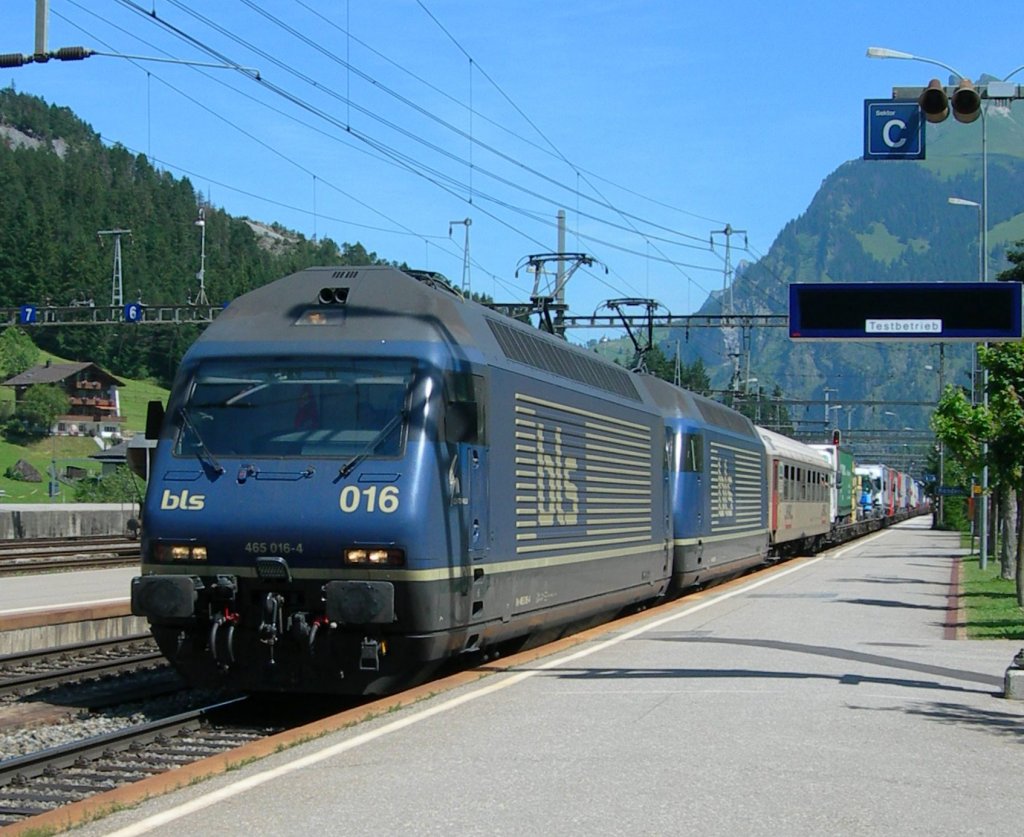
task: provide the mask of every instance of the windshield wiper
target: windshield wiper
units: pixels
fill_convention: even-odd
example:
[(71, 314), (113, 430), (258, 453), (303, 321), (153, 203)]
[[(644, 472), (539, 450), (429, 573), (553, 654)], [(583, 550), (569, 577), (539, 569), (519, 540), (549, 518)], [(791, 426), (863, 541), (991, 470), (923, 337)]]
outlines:
[(392, 432), (404, 418), (406, 411), (402, 411), (390, 419), (376, 436), (372, 438), (362, 450), (340, 468), (339, 475), (346, 478), (360, 462), (375, 451), (380, 444), (389, 437)]
[(226, 470), (220, 464), (209, 449), (195, 424), (192, 420), (186, 407), (183, 406), (179, 408), (179, 413), (185, 426), (193, 435), (198, 445), (197, 454), (198, 458), (205, 464), (219, 474), (223, 474)]

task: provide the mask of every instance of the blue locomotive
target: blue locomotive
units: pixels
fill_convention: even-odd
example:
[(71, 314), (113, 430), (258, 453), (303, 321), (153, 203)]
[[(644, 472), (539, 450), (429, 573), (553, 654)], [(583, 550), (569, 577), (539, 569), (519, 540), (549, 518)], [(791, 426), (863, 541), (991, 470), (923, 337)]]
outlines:
[(664, 422), (629, 372), (459, 297), (434, 276), (378, 267), (305, 270), (244, 295), (229, 305), (183, 358), (165, 413), (153, 404), (147, 435), (157, 437), (143, 515), (142, 574), (132, 582), (133, 611), (148, 618), (162, 651), (191, 682), (255, 689), (358, 693), (387, 691), (449, 657), (647, 601), (665, 593), (672, 571)]
[(306, 269), (244, 295), (231, 303), (184, 356), (167, 405), (151, 404), (146, 436), (153, 441), (143, 519), (141, 575), (132, 581), (132, 612), (146, 617), (162, 651), (192, 684), (252, 690), (360, 694), (385, 692), (426, 676), (444, 660), (581, 623), (745, 571), (779, 554), (780, 538), (817, 540), (817, 534), (770, 527), (769, 509), (812, 497), (798, 481), (828, 479), (800, 462), (769, 477), (770, 459), (757, 427), (730, 409), (647, 376), (638, 375), (459, 296), (438, 276), (382, 266)]

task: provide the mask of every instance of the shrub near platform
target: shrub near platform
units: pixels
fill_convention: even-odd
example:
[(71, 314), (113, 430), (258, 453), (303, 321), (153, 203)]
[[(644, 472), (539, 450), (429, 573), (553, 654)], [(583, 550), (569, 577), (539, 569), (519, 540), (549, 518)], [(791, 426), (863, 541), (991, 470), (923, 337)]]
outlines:
[(1024, 611), (1017, 605), (1015, 581), (999, 578), (1000, 566), (998, 561), (989, 559), (987, 567), (981, 570), (978, 555), (969, 555), (962, 559), (962, 580), (961, 599), (963, 604), (968, 637), (974, 639), (1024, 639)]

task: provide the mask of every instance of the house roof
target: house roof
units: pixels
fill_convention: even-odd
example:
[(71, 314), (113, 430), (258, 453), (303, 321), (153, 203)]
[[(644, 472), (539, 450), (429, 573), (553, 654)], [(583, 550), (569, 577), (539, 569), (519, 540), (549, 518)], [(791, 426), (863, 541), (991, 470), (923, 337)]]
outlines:
[(124, 386), (123, 382), (115, 378), (94, 363), (89, 362), (67, 363), (53, 363), (49, 361), (45, 364), (36, 366), (3, 382), (3, 386), (23, 387), (39, 384), (50, 384), (59, 383), (78, 374), (87, 369), (91, 370), (96, 378), (113, 385)]
[(125, 441), (104, 450), (91, 455), (89, 458), (97, 461), (120, 464), (126, 462), (127, 458), (128, 445)]

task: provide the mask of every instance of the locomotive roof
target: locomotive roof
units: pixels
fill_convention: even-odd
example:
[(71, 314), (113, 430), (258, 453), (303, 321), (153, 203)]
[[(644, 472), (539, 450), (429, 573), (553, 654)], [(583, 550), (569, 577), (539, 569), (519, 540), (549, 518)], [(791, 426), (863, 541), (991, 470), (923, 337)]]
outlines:
[(385, 266), (312, 267), (270, 283), (236, 298), (204, 333), (190, 353), (194, 357), (225, 352), (259, 354), (275, 352), (337, 353), (339, 341), (367, 342), (379, 346), (385, 342), (423, 342), (440, 344), (455, 356), (506, 367), (518, 362), (539, 371), (642, 404), (643, 400), (635, 382), (635, 375), (580, 348), (461, 297), (441, 276)]
[(645, 388), (664, 415), (682, 418), (688, 418), (731, 431), (747, 437), (757, 437), (753, 423), (743, 415), (717, 402), (693, 392), (675, 386), (661, 379), (648, 375), (641, 375), (638, 379), (641, 386)]
[(468, 337), (460, 327), (462, 319), (457, 310), (467, 304), (453, 290), (438, 291), (432, 285), (441, 286), (441, 280), (419, 281), (412, 275), (395, 268), (378, 266), (356, 267), (311, 267), (269, 283), (234, 299), (204, 333), (200, 341), (218, 340), (235, 343), (302, 342), (335, 344), (339, 339), (354, 340), (394, 339), (439, 341), (446, 338), (461, 341)]
[(340, 341), (392, 342), (403, 341), (440, 343), (459, 357), (482, 360), (497, 366), (522, 365), (639, 404), (652, 402), (662, 414), (691, 418), (753, 437), (753, 425), (745, 418), (722, 405), (649, 376), (636, 375), (585, 350), (463, 298), (439, 275), (382, 266), (311, 267), (262, 286), (233, 300), (195, 343), (197, 356), (225, 351), (264, 354), (275, 351), (334, 352)]

